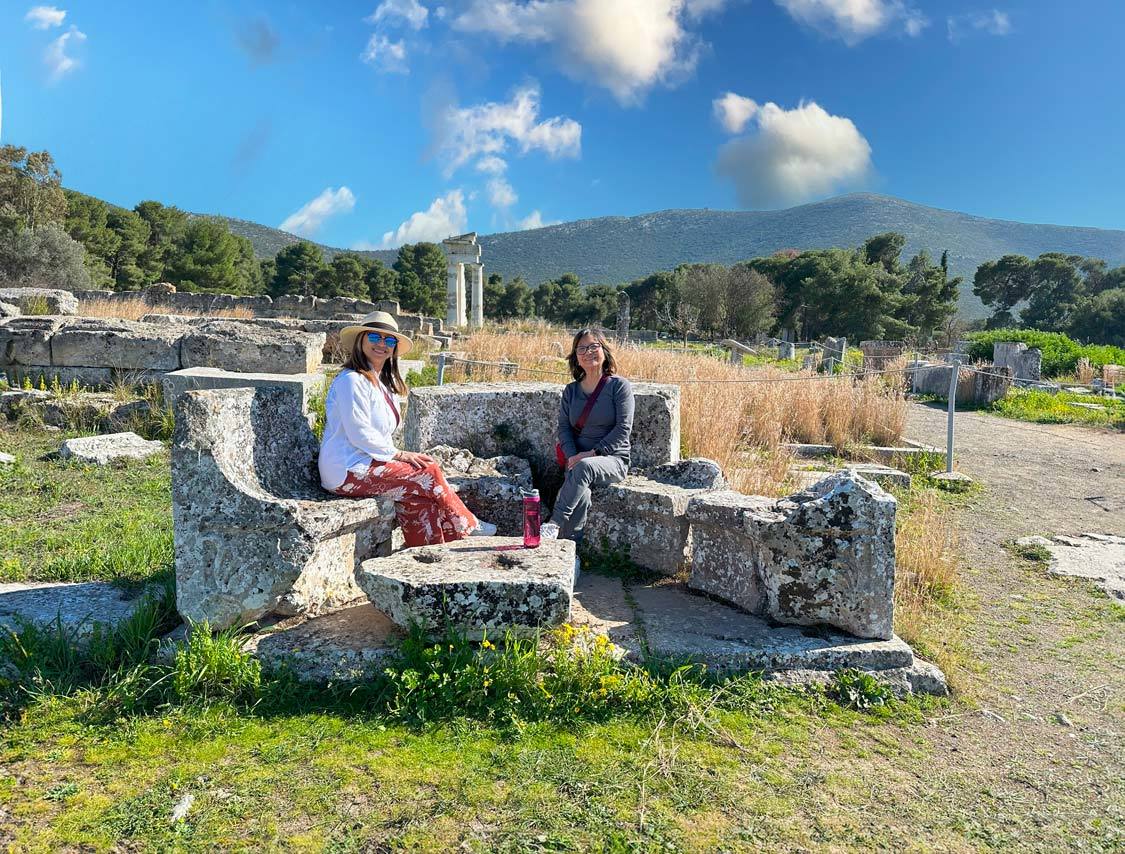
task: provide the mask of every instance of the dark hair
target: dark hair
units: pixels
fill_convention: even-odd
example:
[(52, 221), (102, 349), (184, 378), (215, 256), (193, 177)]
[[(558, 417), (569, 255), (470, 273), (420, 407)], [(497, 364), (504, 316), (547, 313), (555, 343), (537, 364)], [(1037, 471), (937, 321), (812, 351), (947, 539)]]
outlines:
[[(367, 358), (363, 351), (363, 342), (367, 333), (361, 333), (354, 336), (351, 351), (344, 363), (344, 368), (352, 370), (364, 376), (373, 384), (377, 384), (375, 377)], [(390, 356), (384, 363), (380, 373), (380, 380), (395, 393), (401, 395), (406, 394), (408, 390), (399, 372), (397, 349), (397, 343), (395, 349)]]
[(575, 334), (567, 360), (571, 373), (575, 380), (580, 381), (585, 377), (585, 370), (579, 366), (576, 350), (581, 339), (587, 336), (593, 337), (595, 341), (601, 344), (604, 357), (602, 368), (602, 374), (606, 376), (614, 376), (617, 370), (616, 362), (606, 336), (600, 328), (594, 327), (587, 327), (580, 330)]

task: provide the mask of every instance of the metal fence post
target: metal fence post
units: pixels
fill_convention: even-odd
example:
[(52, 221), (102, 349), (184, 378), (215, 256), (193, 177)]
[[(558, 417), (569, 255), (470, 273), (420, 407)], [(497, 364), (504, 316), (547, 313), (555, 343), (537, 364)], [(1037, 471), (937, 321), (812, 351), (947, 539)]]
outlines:
[(442, 352), (438, 354), (437, 377), (437, 385), (442, 386), (444, 383), (444, 376), (446, 364), (446, 352)]
[(954, 443), (954, 417), (959, 374), (960, 361), (955, 357), (951, 366), (951, 378), (949, 390), (948, 401), (947, 443), (946, 466), (946, 472), (953, 473)]

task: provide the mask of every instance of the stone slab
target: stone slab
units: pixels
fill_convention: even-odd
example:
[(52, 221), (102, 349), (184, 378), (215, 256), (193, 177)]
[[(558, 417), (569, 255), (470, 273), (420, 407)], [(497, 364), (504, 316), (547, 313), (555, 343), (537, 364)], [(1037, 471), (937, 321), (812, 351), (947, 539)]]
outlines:
[(650, 653), (659, 659), (699, 661), (719, 671), (836, 670), (844, 669), (877, 670), (912, 666), (914, 659), (910, 646), (896, 636), (886, 640), (859, 639), (843, 633), (819, 629), (772, 625), (765, 618), (749, 614), (702, 596), (693, 595), (677, 585), (635, 587), (630, 591), (643, 624)]
[(215, 320), (186, 330), (181, 343), (181, 363), (177, 368), (216, 367), (231, 371), (294, 374), (315, 373), (322, 362), (325, 339), (324, 333), (314, 333), (263, 329), (249, 323)]
[(405, 628), (416, 622), (431, 631), (441, 631), (448, 625), (468, 634), (499, 634), (509, 630), (523, 634), (564, 622), (569, 616), (574, 583), (575, 545), (569, 540), (545, 540), (538, 549), (524, 549), (520, 539), (501, 537), (470, 537), (457, 542), (409, 548), (390, 556), (364, 561), (355, 579), (374, 605), (389, 616), (394, 623)]
[(13, 455), (2, 452), (0, 452), (0, 465), (8, 465), (13, 464), (17, 462), (17, 458)]
[(1058, 535), (1050, 538), (1040, 537), (1028, 537), (1017, 541), (1023, 545), (1038, 545), (1047, 549), (1051, 556), (1048, 569), (1053, 574), (1092, 580), (1111, 597), (1119, 601), (1125, 601), (1125, 537), (1090, 533), (1085, 533), (1075, 536)]
[(146, 599), (146, 594), (126, 590), (106, 582), (56, 583), (0, 583), (0, 626), (16, 631), (21, 628), (21, 622), (48, 627), (59, 621), (71, 636), (80, 640), (89, 636), (97, 623), (112, 627), (130, 618), (134, 612)]
[(116, 460), (125, 459), (145, 459), (166, 450), (163, 442), (146, 440), (132, 432), (120, 433), (68, 439), (60, 447), (59, 456), (63, 459), (98, 465), (106, 465)]
[(59, 316), (26, 316), (9, 319), (0, 325), (0, 367), (37, 366), (51, 365), (51, 338), (68, 318)]
[(287, 666), (302, 681), (315, 683), (368, 681), (379, 675), (389, 660), (397, 653), (403, 633), (389, 618), (367, 601), (309, 619), (299, 618), (277, 624), (248, 637), (244, 645), (245, 649), (259, 658), (265, 668), (274, 670)]
[(169, 327), (124, 320), (100, 318), (78, 318), (64, 323), (51, 337), (51, 365), (58, 366), (105, 368), (118, 370), (165, 371), (178, 369), (180, 365), (180, 341), (183, 331), (180, 327)]
[(844, 470), (852, 471), (861, 476), (877, 483), (884, 488), (909, 489), (911, 485), (911, 474), (897, 469), (876, 463), (850, 463), (835, 469), (790, 469), (790, 475), (796, 482), (797, 488), (803, 490), (811, 487), (837, 471)]
[(40, 306), (46, 306), (46, 313), (52, 315), (73, 315), (78, 313), (79, 302), (73, 293), (66, 290), (30, 287), (16, 287), (12, 288), (0, 288), (0, 301), (17, 306), (25, 315), (30, 309)]
[(163, 396), (166, 405), (172, 406), (182, 393), (189, 391), (222, 388), (281, 388), (290, 390), (300, 398), (302, 411), (307, 411), (310, 395), (321, 390), (325, 384), (325, 375), (318, 373), (280, 374), (276, 373), (247, 373), (227, 371), (220, 368), (195, 367), (169, 372), (162, 377)]

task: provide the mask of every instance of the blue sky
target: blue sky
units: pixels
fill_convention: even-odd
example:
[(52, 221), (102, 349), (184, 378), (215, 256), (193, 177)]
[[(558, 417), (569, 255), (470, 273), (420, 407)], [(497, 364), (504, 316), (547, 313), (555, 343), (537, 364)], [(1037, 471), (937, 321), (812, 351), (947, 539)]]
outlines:
[(777, 208), (858, 189), (886, 193), (927, 205), (1022, 221), (1125, 228), (1125, 52), (1120, 49), (1125, 3), (1120, 0), (1016, 0), (998, 3), (914, 0), (378, 0), (355, 2), (149, 2), (61, 0), (53, 4), (0, 0), (1, 140), (53, 152), (67, 185), (128, 207), (150, 198), (193, 211), (223, 213), (295, 231), (331, 245), (376, 248), (470, 229), (489, 232), (604, 215), (630, 215), (668, 208)]

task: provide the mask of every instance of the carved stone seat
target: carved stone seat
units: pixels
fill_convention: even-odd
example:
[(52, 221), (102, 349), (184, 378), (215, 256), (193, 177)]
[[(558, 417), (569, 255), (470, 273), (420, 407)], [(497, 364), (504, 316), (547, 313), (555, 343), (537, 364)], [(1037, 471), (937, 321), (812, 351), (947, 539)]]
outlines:
[(177, 605), (182, 616), (196, 622), (206, 619), (214, 629), (244, 624), (268, 614), (314, 613), (364, 597), (354, 580), (357, 567), (391, 537), (395, 507), (389, 498), (349, 499), (335, 497), (320, 487), (316, 466), (318, 443), (302, 411), (300, 395), (278, 388), (237, 388), (187, 392), (178, 399), (172, 454), (172, 483)]

